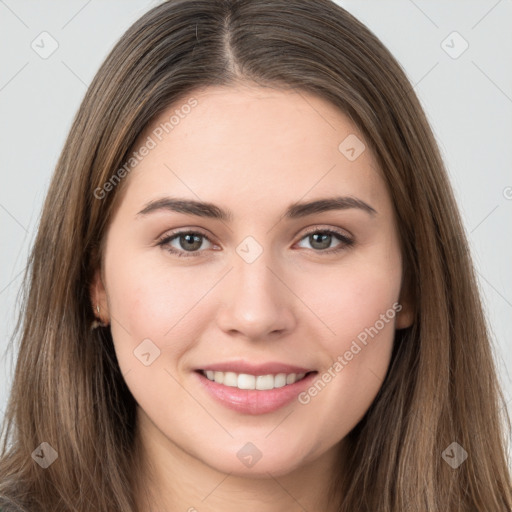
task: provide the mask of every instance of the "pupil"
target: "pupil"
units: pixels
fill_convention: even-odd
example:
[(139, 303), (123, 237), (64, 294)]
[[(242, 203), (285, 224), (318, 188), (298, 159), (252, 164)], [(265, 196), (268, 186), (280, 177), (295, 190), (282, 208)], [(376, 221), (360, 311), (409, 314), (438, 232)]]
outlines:
[[(195, 246), (191, 247), (194, 249), (198, 249), (199, 248), (201, 244), (200, 237), (195, 235), (189, 234), (185, 235), (184, 234), (181, 238), (186, 240), (186, 244), (190, 244), (194, 245), (195, 242)], [(183, 247), (183, 244), (181, 244), (183, 248), (187, 249), (191, 249), (190, 245), (187, 247)]]
[[(328, 248), (330, 244), (330, 242), (332, 235), (328, 234), (319, 234), (317, 233), (310, 236), (314, 239), (313, 240), (312, 246), (315, 243), (320, 243), (321, 247), (319, 248)], [(324, 239), (319, 241), (315, 239), (317, 238)]]

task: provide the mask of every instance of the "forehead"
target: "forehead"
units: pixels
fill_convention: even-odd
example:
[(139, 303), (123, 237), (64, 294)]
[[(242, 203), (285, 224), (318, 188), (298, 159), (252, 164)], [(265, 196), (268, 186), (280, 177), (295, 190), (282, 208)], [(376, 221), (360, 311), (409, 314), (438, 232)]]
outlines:
[(256, 204), (286, 204), (302, 199), (313, 199), (331, 194), (355, 195), (368, 202), (382, 205), (388, 200), (384, 184), (373, 155), (357, 126), (340, 110), (323, 98), (304, 92), (246, 86), (226, 87), (211, 87), (193, 92), (168, 108), (145, 129), (134, 146), (135, 151), (145, 145), (151, 148), (130, 173), (126, 199), (140, 202), (156, 195), (170, 193), (213, 201), (217, 199), (228, 200), (234, 209), (248, 210)]

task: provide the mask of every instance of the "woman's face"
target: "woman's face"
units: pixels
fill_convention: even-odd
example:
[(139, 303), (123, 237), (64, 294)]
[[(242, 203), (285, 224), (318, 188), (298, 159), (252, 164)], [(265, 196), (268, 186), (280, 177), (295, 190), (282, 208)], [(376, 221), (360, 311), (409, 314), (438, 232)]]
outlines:
[(120, 368), (139, 407), (140, 430), (146, 445), (159, 455), (185, 453), (197, 461), (225, 473), (259, 476), (284, 474), (335, 453), (334, 448), (362, 418), (382, 385), (390, 360), (395, 330), (410, 325), (409, 308), (399, 302), (402, 278), (401, 255), (392, 204), (374, 158), (355, 125), (331, 104), (310, 94), (240, 86), (208, 88), (191, 95), (167, 110), (137, 141), (137, 165), (126, 177), (124, 195), (108, 229), (102, 271), (91, 291), (94, 304), (99, 303), (103, 320), (109, 320)]

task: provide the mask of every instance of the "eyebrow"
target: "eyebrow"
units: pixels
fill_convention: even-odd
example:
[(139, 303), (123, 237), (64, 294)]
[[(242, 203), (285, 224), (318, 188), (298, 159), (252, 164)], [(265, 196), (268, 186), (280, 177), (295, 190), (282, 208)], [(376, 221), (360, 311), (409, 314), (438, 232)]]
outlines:
[[(212, 203), (181, 198), (165, 197), (149, 201), (142, 210), (138, 213), (136, 217), (147, 215), (154, 212), (163, 211), (169, 211), (187, 214), (229, 222), (233, 220), (233, 213), (229, 210), (224, 209)], [(295, 219), (318, 213), (336, 210), (359, 209), (373, 216), (378, 212), (371, 206), (365, 202), (357, 198), (348, 196), (338, 196), (336, 197), (320, 199), (308, 202), (297, 202), (290, 205), (285, 212), (284, 216), (288, 219)]]

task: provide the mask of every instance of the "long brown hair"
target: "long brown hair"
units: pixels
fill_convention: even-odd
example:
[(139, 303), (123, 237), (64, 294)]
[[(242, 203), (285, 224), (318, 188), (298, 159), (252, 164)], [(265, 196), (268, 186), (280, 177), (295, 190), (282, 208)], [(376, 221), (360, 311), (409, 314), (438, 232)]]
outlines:
[[(471, 511), (512, 511), (511, 479), (506, 456), (510, 422), (494, 364), (492, 348), (462, 224), (435, 139), (418, 100), (400, 65), (373, 33), (341, 7), (328, 0), (170, 0), (148, 11), (123, 35), (94, 78), (79, 109), (53, 175), (25, 277), (25, 299), (15, 335), (19, 338), (18, 357), (2, 433), (0, 503), (4, 511), (136, 511), (134, 488), (137, 481), (136, 404), (118, 367), (109, 328), (89, 329), (94, 318), (89, 292), (91, 277), (100, 264), (104, 236), (123, 182), (98, 199), (98, 191), (126, 162), (137, 138), (154, 118), (171, 105), (190, 97), (199, 88), (244, 82), (314, 94), (331, 101), (357, 125), (377, 159), (395, 207), (408, 293), (415, 307), (414, 325), (396, 333), (391, 363), (379, 393), (362, 420), (349, 434), (349, 451), (343, 478), (330, 474), (333, 493), (343, 496), (340, 512)], [(37, 454), (52, 447), (59, 456), (46, 470), (36, 463)], [(456, 467), (446, 461), (456, 453), (467, 453), (467, 459)]]

